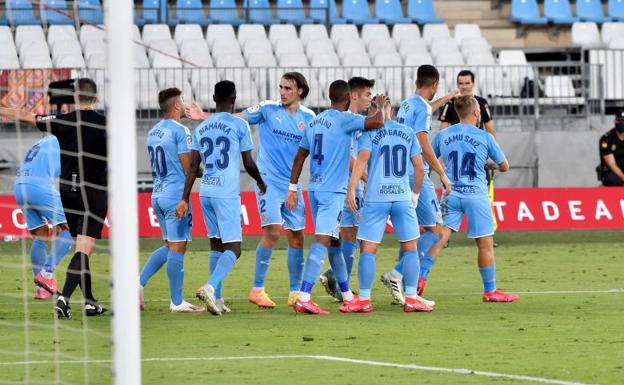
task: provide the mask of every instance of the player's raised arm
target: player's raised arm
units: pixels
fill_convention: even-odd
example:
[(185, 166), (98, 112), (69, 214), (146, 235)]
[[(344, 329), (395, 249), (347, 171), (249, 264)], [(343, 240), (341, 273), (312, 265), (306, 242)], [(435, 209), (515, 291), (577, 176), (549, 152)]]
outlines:
[(0, 107), (0, 117), (2, 117), (13, 120), (22, 122), (27, 123), (34, 126), (36, 125), (36, 117), (33, 113), (23, 110), (7, 108)]
[(358, 154), (358, 156), (353, 166), (351, 177), (349, 181), (347, 195), (346, 200), (346, 204), (349, 210), (353, 212), (357, 211), (357, 204), (355, 195), (355, 191), (360, 180), (363, 179), (368, 162), (371, 153), (369, 149), (362, 149)]
[(431, 102), (430, 103), (433, 112), (437, 111), (438, 109), (446, 104), (450, 101), (457, 96), (461, 95), (461, 93), (459, 89), (454, 89), (451, 91), (446, 95)]
[[(185, 116), (189, 119), (195, 121), (202, 121), (211, 116), (211, 113), (203, 111), (201, 107), (197, 102), (193, 102), (190, 107), (185, 107)], [(243, 119), (247, 120), (246, 115), (242, 112), (233, 114), (233, 115)]]
[(373, 115), (366, 117), (364, 123), (365, 129), (377, 129), (383, 126), (384, 120), (384, 105), (388, 99), (382, 94), (377, 94), (373, 100), (376, 107), (376, 111)]
[(198, 173), (200, 161), (200, 155), (198, 151), (193, 149), (190, 153), (190, 161), (189, 168), (186, 174), (184, 190), (182, 200), (178, 204), (176, 208), (176, 217), (180, 218), (186, 216), (188, 212), (188, 206), (190, 199), (190, 195), (193, 185)]

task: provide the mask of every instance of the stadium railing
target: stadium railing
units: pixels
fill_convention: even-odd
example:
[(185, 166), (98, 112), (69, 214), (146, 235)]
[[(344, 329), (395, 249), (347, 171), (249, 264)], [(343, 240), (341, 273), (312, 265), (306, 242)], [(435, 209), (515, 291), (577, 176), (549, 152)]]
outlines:
[(607, 101), (618, 101), (621, 103), (624, 98), (624, 49), (591, 49), (583, 52), (582, 56), (585, 63), (590, 64), (591, 74), (591, 89), (590, 94), (592, 98), (596, 98), (600, 96)]

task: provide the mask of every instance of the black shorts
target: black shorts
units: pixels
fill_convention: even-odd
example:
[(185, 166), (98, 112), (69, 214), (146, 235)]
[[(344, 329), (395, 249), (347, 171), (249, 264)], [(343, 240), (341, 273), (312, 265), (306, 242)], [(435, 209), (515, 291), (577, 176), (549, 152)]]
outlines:
[(101, 239), (102, 231), (107, 213), (108, 209), (108, 198), (106, 192), (89, 189), (82, 195), (79, 188), (76, 192), (70, 188), (61, 185), (60, 190), (61, 198), (70, 232), (72, 236), (83, 235), (97, 239)]

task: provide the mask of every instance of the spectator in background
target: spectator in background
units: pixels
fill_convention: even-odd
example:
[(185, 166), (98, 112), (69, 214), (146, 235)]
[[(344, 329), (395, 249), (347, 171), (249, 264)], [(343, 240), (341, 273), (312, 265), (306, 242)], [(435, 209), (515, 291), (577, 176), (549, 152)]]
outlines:
[[(460, 91), (462, 96), (469, 95), (473, 95), (476, 99), (480, 108), (481, 121), (478, 127), (486, 131), (495, 136), (496, 132), (487, 100), (479, 96), (474, 95), (475, 78), (474, 73), (468, 70), (461, 70), (457, 76), (457, 86)], [(445, 129), (451, 125), (459, 123), (460, 121), (454, 106), (454, 100), (452, 100), (443, 106), (438, 119), (441, 123), (440, 130)]]
[(615, 114), (615, 127), (603, 135), (600, 139), (599, 148), (601, 159), (601, 163), (599, 167), (599, 178), (604, 186), (624, 186), (624, 109)]

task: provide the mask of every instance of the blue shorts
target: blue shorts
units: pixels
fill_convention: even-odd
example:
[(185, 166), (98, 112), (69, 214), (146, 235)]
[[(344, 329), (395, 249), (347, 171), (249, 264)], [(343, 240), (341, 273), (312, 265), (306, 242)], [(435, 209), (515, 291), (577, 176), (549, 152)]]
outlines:
[(467, 218), (467, 237), (472, 238), (479, 238), (494, 235), (494, 223), (490, 203), (487, 196), (476, 198), (462, 198), (451, 194), (450, 196), (444, 198), (441, 203), (444, 226), (448, 227), (456, 232), (459, 230), (464, 213)]
[(54, 189), (50, 187), (42, 187), (37, 185), (24, 183), (19, 183), (14, 186), (14, 196), (19, 206), (22, 210), (25, 216), (28, 230), (33, 230), (48, 224), (55, 226), (67, 222), (59, 193)]
[(295, 211), (291, 211), (286, 208), (284, 203), (288, 190), (288, 186), (266, 181), (267, 187), (266, 193), (262, 196), (259, 193), (259, 191), (256, 186), (256, 198), (260, 215), (261, 223), (262, 227), (275, 224), (282, 225), (285, 229), (297, 231), (305, 229), (305, 204), (301, 188), (298, 189), (298, 206)]
[(433, 184), (430, 179), (426, 175), (422, 185), (416, 210), (417, 215), (420, 225), (427, 227), (433, 227), (442, 222), (441, 214), (439, 208), (439, 201)]
[(222, 243), (242, 242), (241, 203), (240, 195), (236, 198), (204, 197), (200, 197), (203, 215), (209, 238), (220, 238)]
[(358, 227), (360, 223), (361, 217), (361, 210), (363, 203), (363, 199), (361, 195), (356, 195), (356, 200), (357, 210), (353, 212), (348, 209), (345, 204), (343, 210), (340, 225), (342, 227)]
[(320, 191), (310, 191), (309, 193), (310, 203), (312, 211), (312, 217), (314, 221), (315, 230), (315, 234), (320, 235), (327, 235), (335, 238), (339, 238), (339, 228), (343, 209), (345, 201), (345, 194), (341, 193)]
[(367, 225), (359, 227), (357, 235), (358, 239), (381, 244), (389, 216), (399, 242), (407, 242), (419, 238), (420, 234), (417, 216), (411, 201), (398, 201), (396, 202), (365, 202), (362, 211), (362, 221)]
[(178, 199), (159, 197), (152, 197), (152, 207), (158, 219), (162, 234), (163, 239), (170, 242), (177, 242), (192, 241), (192, 209), (190, 205), (187, 217), (179, 219), (176, 216), (176, 208), (179, 201)]

